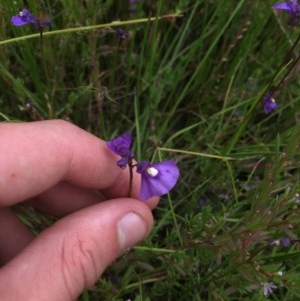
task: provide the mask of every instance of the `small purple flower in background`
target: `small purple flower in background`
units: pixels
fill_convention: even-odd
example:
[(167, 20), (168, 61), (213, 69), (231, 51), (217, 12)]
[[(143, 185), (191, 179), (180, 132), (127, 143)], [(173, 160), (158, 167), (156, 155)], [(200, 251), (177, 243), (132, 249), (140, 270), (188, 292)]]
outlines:
[(115, 28), (115, 33), (120, 36), (120, 38), (124, 40), (128, 39), (128, 33), (121, 28), (117, 28), (116, 30)]
[(152, 197), (156, 196), (160, 196), (165, 194), (169, 192), (175, 185), (178, 179), (179, 175), (179, 170), (175, 162), (171, 160), (165, 161), (159, 163), (139, 162), (137, 165), (137, 172), (141, 174), (142, 176), (141, 184), (141, 188), (139, 198), (144, 201)]
[(267, 114), (268, 114), (277, 109), (277, 105), (275, 100), (272, 96), (272, 94), (268, 93), (267, 93), (263, 96), (264, 108), (264, 113)]
[(120, 156), (121, 156), (121, 158), (117, 163), (118, 166), (123, 169), (125, 168), (127, 164), (131, 163), (133, 158), (134, 158), (134, 154), (130, 151), (131, 141), (131, 134), (127, 132), (122, 135), (112, 140), (106, 142), (106, 144), (110, 150)]
[(282, 237), (282, 238), (274, 240), (275, 239), (270, 238), (269, 237), (268, 242), (271, 246), (275, 246), (288, 247), (294, 242), (296, 241), (294, 240), (293, 240), (288, 237)]
[(37, 21), (37, 18), (26, 9), (23, 9), (19, 14), (12, 16), (11, 21), (12, 22), (14, 26), (22, 26), (30, 24), (34, 25)]
[(272, 293), (273, 291), (273, 290), (277, 289), (277, 286), (275, 285), (271, 282), (272, 283), (263, 283), (263, 292), (264, 296), (268, 296), (267, 295)]
[(135, 14), (137, 10), (137, 6), (136, 5), (138, 1), (139, 0), (129, 0), (129, 8), (128, 10), (131, 14)]
[(299, 20), (300, 12), (300, 5), (299, 5), (297, 0), (290, 0), (288, 1), (279, 3), (271, 7), (276, 10), (285, 10), (287, 13), (291, 18), (290, 24), (293, 25)]
[(44, 20), (40, 20), (32, 14), (26, 9), (23, 9), (21, 12), (16, 15), (12, 16), (11, 21), (13, 25), (18, 27), (30, 24), (36, 28), (38, 29), (42, 29), (43, 27), (48, 26), (51, 24), (51, 20), (48, 18), (46, 17), (42, 19)]
[(283, 247), (288, 247), (290, 246), (292, 241), (291, 240), (289, 237), (284, 237), (280, 239), (280, 245)]

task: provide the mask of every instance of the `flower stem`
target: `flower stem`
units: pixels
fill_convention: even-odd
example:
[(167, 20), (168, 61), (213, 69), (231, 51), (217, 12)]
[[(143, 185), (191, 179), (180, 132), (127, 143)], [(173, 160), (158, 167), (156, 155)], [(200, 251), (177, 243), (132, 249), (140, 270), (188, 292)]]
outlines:
[[(283, 61), (279, 68), (277, 70), (274, 74), (270, 81), (269, 82), (267, 89), (268, 90), (269, 90), (273, 82), (282, 69), (286, 64), (286, 63), (287, 62)], [(289, 69), (285, 76), (283, 78), (279, 83), (274, 90), (274, 91), (278, 90), (279, 86), (280, 86), (297, 63), (299, 60), (299, 55), (298, 58), (297, 58)], [(287, 56), (291, 55), (295, 49), (300, 40), (300, 34), (299, 34), (296, 40), (287, 54)]]
[[(43, 28), (40, 28), (40, 43), (41, 55), (41, 59), (44, 71), (45, 79), (46, 79), (46, 83), (50, 91), (50, 79), (46, 62), (43, 39)], [(54, 105), (52, 100), (52, 96), (50, 94), (50, 102), (49, 99), (46, 99), (47, 103), (49, 100), (49, 104), (48, 106), (49, 112), (48, 114), (50, 119), (55, 117), (53, 113), (54, 111)]]
[(128, 164), (129, 170), (130, 180), (129, 184), (128, 197), (131, 197), (132, 191), (133, 175), (133, 167), (134, 167), (130, 161)]
[(132, 164), (128, 164), (129, 168), (129, 184), (128, 195), (129, 199), (131, 197), (132, 189), (132, 184), (133, 176), (132, 167), (133, 169)]

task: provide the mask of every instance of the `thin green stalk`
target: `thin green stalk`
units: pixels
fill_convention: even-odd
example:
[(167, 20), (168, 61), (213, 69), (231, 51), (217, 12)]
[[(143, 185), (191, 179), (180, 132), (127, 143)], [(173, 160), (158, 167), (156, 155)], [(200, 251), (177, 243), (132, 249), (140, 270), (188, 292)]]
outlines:
[(251, 156), (239, 158), (237, 156), (237, 158), (220, 155), (216, 155), (198, 152), (188, 151), (186, 150), (166, 148), (162, 147), (158, 147), (157, 150), (160, 151), (164, 151), (168, 152), (179, 153), (189, 155), (198, 156), (215, 159), (223, 160), (227, 161), (228, 160), (234, 160), (239, 161), (247, 160), (258, 157), (256, 156)]
[(248, 113), (241, 124), (238, 128), (230, 142), (225, 153), (226, 155), (230, 154), (232, 150), (236, 144), (243, 132), (245, 128), (251, 119), (254, 112), (258, 104), (262, 98), (264, 94), (264, 93), (265, 92), (261, 93), (253, 103)]
[[(178, 231), (176, 231), (177, 233), (177, 235), (180, 245), (183, 246), (183, 239), (180, 230), (179, 231), (180, 227), (179, 224), (178, 224), (175, 212), (175, 209), (172, 201), (170, 197), (170, 195), (168, 195), (168, 201), (171, 213), (175, 227)], [(157, 149), (159, 160), (162, 161), (162, 157), (160, 152), (159, 149)]]
[[(102, 28), (113, 27), (132, 25), (141, 23), (152, 22), (158, 20), (166, 20), (175, 18), (183, 16), (179, 14), (170, 14), (168, 15), (162, 15), (164, 16), (146, 18), (124, 21), (115, 21), (108, 23), (96, 25), (87, 26), (70, 28), (64, 29), (45, 32), (43, 34), (44, 37), (55, 35), (73, 33), (83, 31), (89, 31)], [(0, 46), (8, 44), (26, 40), (40, 37), (40, 33), (36, 33), (36, 34), (27, 35), (20, 37), (9, 39), (2, 41), (0, 41)]]
[(135, 119), (136, 135), (136, 139), (137, 143), (136, 148), (136, 156), (139, 161), (141, 158), (141, 134), (140, 125), (139, 116), (140, 118), (139, 110), (139, 106), (137, 96), (137, 95), (135, 92), (134, 99), (134, 113)]
[(226, 166), (227, 166), (229, 175), (231, 180), (232, 186), (234, 197), (236, 204), (238, 203), (238, 196), (237, 189), (235, 183), (234, 173), (231, 165), (230, 165), (228, 160), (225, 160)]

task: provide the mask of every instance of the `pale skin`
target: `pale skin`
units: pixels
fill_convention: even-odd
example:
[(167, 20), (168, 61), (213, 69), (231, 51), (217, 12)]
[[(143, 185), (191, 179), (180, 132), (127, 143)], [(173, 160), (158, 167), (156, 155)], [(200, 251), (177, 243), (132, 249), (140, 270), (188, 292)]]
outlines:
[[(91, 287), (107, 267), (126, 249), (133, 246), (145, 238), (151, 232), (153, 221), (151, 210), (158, 204), (158, 197), (145, 202), (138, 200), (140, 177), (137, 173), (133, 177), (132, 198), (127, 197), (129, 181), (128, 169), (122, 170), (116, 164), (118, 157), (107, 148), (104, 141), (67, 122), (59, 120), (25, 123), (0, 123), (0, 295), (2, 301), (36, 300), (43, 301), (75, 300), (85, 288)], [(10, 207), (21, 203), (30, 205), (43, 212), (59, 217), (58, 221), (36, 236), (18, 219)]]

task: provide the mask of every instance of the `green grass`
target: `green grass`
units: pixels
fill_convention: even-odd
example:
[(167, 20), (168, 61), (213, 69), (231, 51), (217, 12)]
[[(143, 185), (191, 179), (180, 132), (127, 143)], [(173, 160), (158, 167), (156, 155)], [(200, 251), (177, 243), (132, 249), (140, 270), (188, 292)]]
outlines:
[[(51, 35), (44, 34), (42, 50), (39, 37), (29, 38), (34, 32), (30, 26), (15, 28), (10, 24), (10, 17), (22, 9), (9, 0), (1, 4), (0, 61), (0, 121), (28, 121), (42, 119), (63, 118), (105, 139), (112, 138), (128, 129), (136, 139), (134, 145), (138, 159), (146, 160), (171, 158), (177, 161), (181, 171), (179, 183), (169, 196), (164, 196), (154, 214), (156, 222), (150, 237), (142, 244), (133, 248), (110, 267), (96, 285), (97, 291), (85, 291), (80, 300), (177, 300), (231, 300), (264, 300), (262, 283), (274, 282), (278, 287), (268, 298), (272, 300), (297, 300), (300, 296), (300, 252), (298, 242), (287, 248), (269, 245), (268, 238), (290, 237), (296, 240), (299, 235), (300, 209), (295, 197), (299, 190), (299, 92), (298, 67), (293, 70), (277, 91), (278, 110), (270, 115), (263, 114), (261, 98), (265, 91), (277, 86), (288, 70), (288, 63), (297, 57), (299, 45), (289, 52), (297, 38), (298, 28), (287, 26), (288, 17), (283, 13), (274, 13), (271, 8), (274, 2), (256, 0), (250, 1), (203, 0), (153, 1), (139, 0), (137, 14), (129, 16), (127, 1), (80, 1), (45, 1), (44, 7), (30, 1), (30, 11), (37, 14), (41, 9), (52, 17)], [(97, 28), (90, 27), (118, 20), (132, 21), (121, 26), (129, 32), (129, 38), (122, 42), (111, 27)], [(139, 23), (139, 19), (158, 16), (180, 12), (184, 17)], [(9, 41), (17, 37), (23, 38), (17, 41)]]

